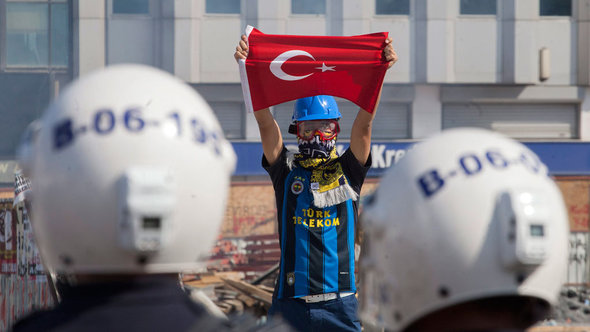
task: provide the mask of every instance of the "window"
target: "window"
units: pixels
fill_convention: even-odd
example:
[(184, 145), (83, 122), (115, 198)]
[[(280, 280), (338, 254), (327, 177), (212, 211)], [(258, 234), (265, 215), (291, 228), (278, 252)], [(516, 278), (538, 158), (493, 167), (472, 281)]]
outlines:
[(240, 4), (240, 0), (206, 0), (206, 13), (221, 14), (239, 14), (241, 10)]
[(244, 134), (245, 112), (243, 109), (243, 103), (229, 102), (210, 102), (210, 106), (214, 111), (217, 118), (223, 130), (224, 134), (227, 139), (243, 139), (245, 135)]
[(318, 14), (322, 15), (326, 13), (326, 0), (291, 0), (291, 12), (294, 14)]
[(409, 15), (410, 11), (410, 5), (409, 0), (376, 0), (376, 15)]
[(571, 16), (572, 12), (572, 2), (569, 0), (540, 0), (540, 16)]
[(464, 15), (496, 15), (497, 9), (497, 0), (460, 0), (460, 13)]
[(149, 7), (149, 0), (113, 0), (113, 14), (150, 14)]
[(68, 7), (66, 3), (62, 4), (52, 4), (50, 12), (51, 16), (50, 21), (50, 31), (51, 41), (50, 39), (51, 47), (50, 46), (51, 53), (50, 58), (51, 65), (66, 67), (68, 66), (69, 52), (69, 40)]
[(51, 0), (47, 1), (16, 2), (12, 1), (6, 2), (6, 30), (5, 63), (6, 67), (67, 67), (69, 62), (70, 47), (69, 39), (70, 32), (68, 3), (64, 0)]

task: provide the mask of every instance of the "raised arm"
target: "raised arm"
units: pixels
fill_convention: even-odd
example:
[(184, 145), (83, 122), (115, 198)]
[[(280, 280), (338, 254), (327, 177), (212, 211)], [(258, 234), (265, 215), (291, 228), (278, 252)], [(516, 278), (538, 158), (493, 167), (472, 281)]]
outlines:
[[(278, 158), (282, 150), (283, 144), (282, 136), (278, 125), (273, 116), (268, 108), (253, 112), (258, 124), (264, 155), (271, 166)], [(233, 57), (239, 62), (240, 59), (246, 59), (248, 54), (247, 35), (242, 35)]]
[[(370, 153), (371, 145), (372, 124), (380, 101), (382, 86), (379, 93), (374, 111), (370, 113), (363, 109), (359, 109), (351, 130), (350, 147), (351, 151), (359, 162), (363, 165), (367, 162)], [(386, 40), (386, 45), (383, 51), (383, 57), (388, 63), (388, 69), (391, 68), (398, 58), (396, 53), (392, 45), (392, 40), (389, 36)]]
[(278, 158), (282, 150), (283, 144), (282, 136), (278, 125), (273, 116), (268, 108), (255, 111), (254, 115), (258, 124), (262, 145), (264, 154), (269, 164), (272, 165)]

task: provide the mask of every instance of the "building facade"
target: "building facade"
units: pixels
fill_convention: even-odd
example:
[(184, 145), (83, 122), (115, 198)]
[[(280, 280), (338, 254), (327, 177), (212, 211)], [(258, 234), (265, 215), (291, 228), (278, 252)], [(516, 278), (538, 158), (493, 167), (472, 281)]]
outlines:
[[(245, 112), (239, 80), (238, 68), (233, 57), (235, 46), (246, 26), (251, 25), (268, 34), (331, 35), (354, 35), (382, 31), (390, 32), (400, 60), (386, 75), (381, 103), (374, 126), (374, 139), (384, 141), (417, 140), (447, 128), (466, 126), (489, 128), (522, 140), (590, 141), (590, 0), (240, 0), (0, 0), (0, 131), (0, 160), (14, 159), (14, 150), (26, 125), (39, 116), (49, 101), (71, 80), (97, 68), (124, 62), (142, 63), (164, 69), (183, 79), (201, 93), (214, 109), (228, 138), (236, 142), (259, 140), (258, 130), (253, 116)], [(341, 99), (343, 142), (347, 138), (358, 107)], [(294, 137), (286, 133), (291, 114), (292, 102), (274, 106), (274, 113), (288, 140)]]

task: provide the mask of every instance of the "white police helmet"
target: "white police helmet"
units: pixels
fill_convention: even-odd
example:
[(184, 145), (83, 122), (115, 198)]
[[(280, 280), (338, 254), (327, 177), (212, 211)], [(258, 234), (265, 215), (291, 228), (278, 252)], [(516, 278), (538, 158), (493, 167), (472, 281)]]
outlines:
[(487, 130), (462, 128), (446, 131), (414, 146), (399, 163), (392, 167), (382, 179), (372, 199), (365, 206), (361, 219), (365, 235), (360, 259), (361, 283), (361, 316), (365, 321), (395, 330), (401, 330), (420, 319), (443, 308), (480, 299), (515, 296), (540, 299), (541, 303), (556, 304), (560, 288), (565, 280), (568, 257), (568, 217), (560, 191), (547, 174), (548, 170), (535, 154), (522, 144)]
[(18, 154), (33, 187), (33, 230), (44, 262), (52, 272), (83, 274), (146, 273), (170, 273), (202, 267), (202, 258), (207, 255), (217, 235), (224, 214), (231, 173), (234, 169), (236, 157), (230, 143), (226, 141), (216, 117), (203, 98), (190, 87), (168, 73), (150, 67), (138, 65), (115, 65), (89, 74), (72, 83), (45, 112), (38, 126), (29, 129), (35, 135), (28, 135)]

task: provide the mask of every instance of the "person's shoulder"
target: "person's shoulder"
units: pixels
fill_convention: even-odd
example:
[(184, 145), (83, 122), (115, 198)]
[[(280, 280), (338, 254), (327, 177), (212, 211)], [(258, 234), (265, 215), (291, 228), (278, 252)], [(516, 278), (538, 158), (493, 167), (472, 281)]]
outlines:
[(276, 160), (274, 160), (272, 164), (271, 164), (263, 153), (262, 158), (262, 167), (268, 170), (274, 168), (285, 166), (288, 162), (289, 157), (293, 154), (290, 150), (288, 150), (286, 146), (283, 143), (282, 149), (278, 156)]
[(349, 146), (343, 153), (338, 156), (337, 160), (340, 162), (344, 162), (344, 163), (356, 160), (356, 158), (353, 153)]
[(351, 147), (348, 147), (343, 154), (341, 154), (337, 160), (344, 164), (348, 163), (353, 165), (354, 166), (358, 166), (362, 168), (364, 168), (368, 170), (372, 165), (372, 157), (370, 153), (364, 165), (358, 160), (350, 148)]

